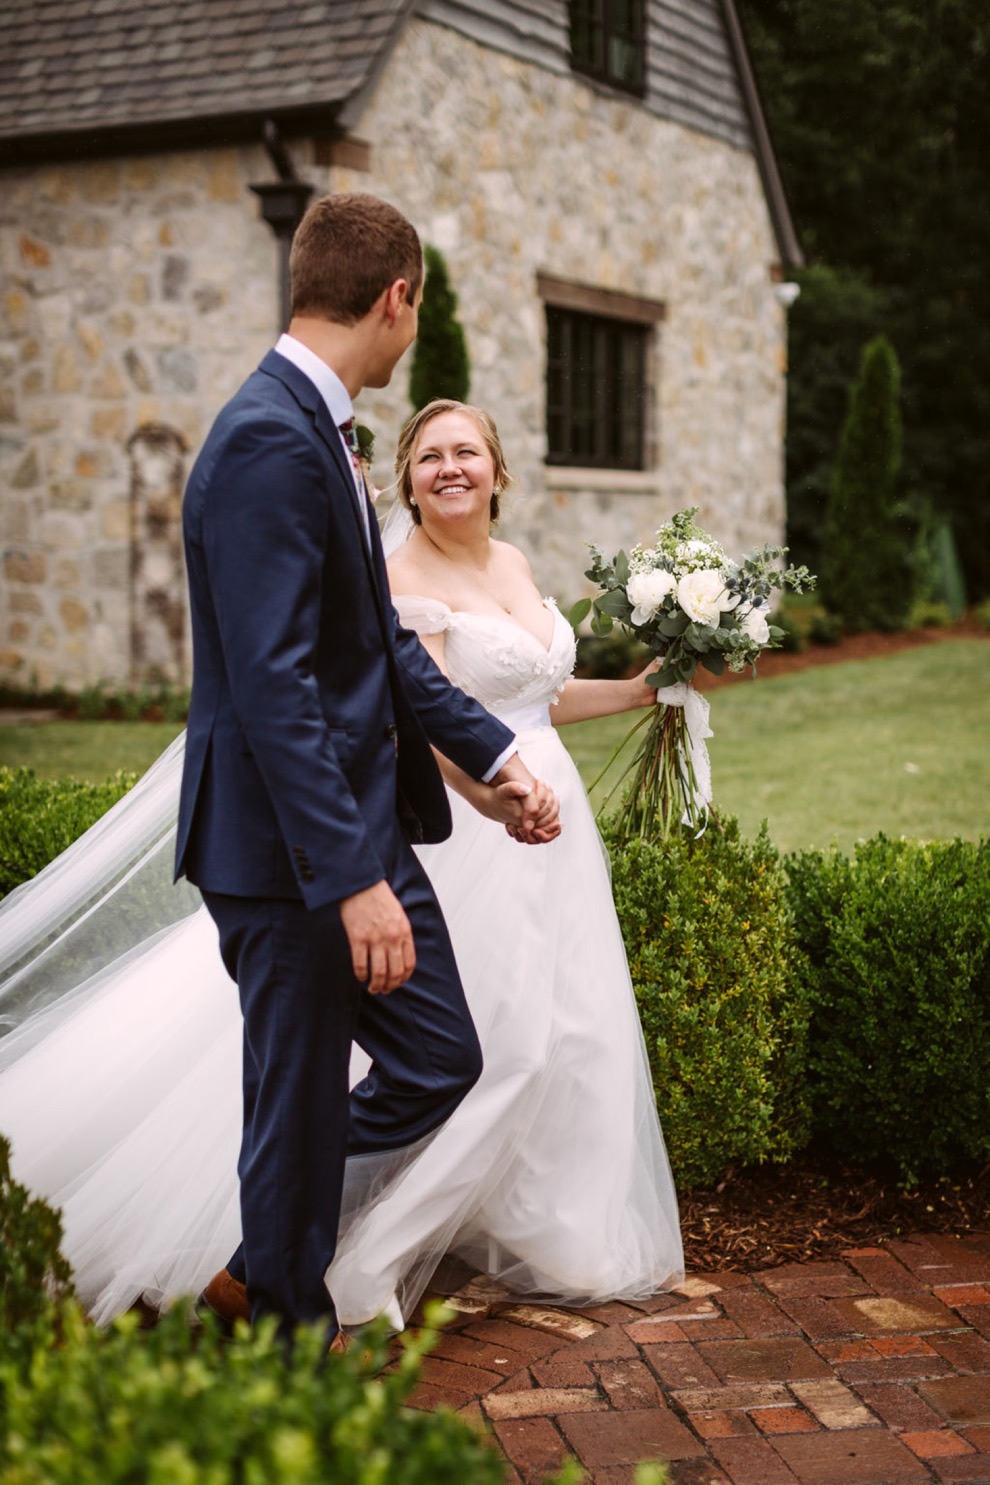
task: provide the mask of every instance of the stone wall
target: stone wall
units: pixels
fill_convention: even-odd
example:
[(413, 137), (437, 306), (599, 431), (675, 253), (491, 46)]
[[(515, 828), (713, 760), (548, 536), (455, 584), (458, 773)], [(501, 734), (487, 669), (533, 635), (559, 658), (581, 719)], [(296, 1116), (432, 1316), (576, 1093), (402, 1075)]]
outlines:
[[(502, 532), (527, 550), (542, 588), (570, 602), (584, 590), (587, 540), (610, 548), (645, 539), (670, 512), (690, 503), (732, 553), (783, 534), (782, 460), (785, 324), (769, 275), (777, 254), (755, 164), (750, 154), (647, 114), (635, 104), (486, 48), (442, 26), (412, 21), (352, 127), (371, 147), (371, 172), (316, 164), (312, 142), (293, 141), (292, 156), (316, 190), (371, 189), (394, 201), (445, 254), (459, 298), (472, 364), (472, 397), (495, 413), (516, 480)], [(261, 148), (158, 156), (6, 173), (0, 195), (0, 257), (5, 277), (0, 325), (0, 539), (4, 577), (0, 608), (0, 676), (23, 686), (187, 678), (189, 661), (176, 534), (181, 480), (217, 409), (270, 345), (277, 331), (277, 247), (247, 187), (273, 175)], [(544, 319), (537, 272), (665, 301), (668, 315), (655, 332), (651, 470), (630, 476), (548, 469), (544, 464)], [(376, 481), (387, 485), (395, 436), (408, 409), (406, 363), (389, 389), (363, 395), (359, 412), (377, 433)]]
[(3, 584), (0, 606), (0, 675), (22, 687), (79, 686), (104, 679), (132, 685), (155, 676), (177, 682), (188, 675), (183, 572), (174, 539), (187, 456), (199, 446), (214, 412), (270, 345), (277, 328), (276, 247), (248, 191), (248, 181), (270, 178), (270, 166), (260, 150), (153, 156), (5, 173), (0, 194), (0, 258), (4, 283), (0, 313), (0, 538)]

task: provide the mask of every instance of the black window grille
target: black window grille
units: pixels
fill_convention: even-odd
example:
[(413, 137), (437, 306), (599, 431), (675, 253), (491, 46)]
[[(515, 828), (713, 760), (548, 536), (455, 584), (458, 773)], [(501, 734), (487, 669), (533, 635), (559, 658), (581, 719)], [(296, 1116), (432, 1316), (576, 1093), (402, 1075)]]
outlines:
[(547, 310), (547, 401), (548, 462), (552, 464), (633, 469), (645, 469), (648, 326), (548, 305)]
[(570, 32), (571, 64), (574, 69), (628, 91), (641, 94), (645, 87), (645, 0), (570, 0)]

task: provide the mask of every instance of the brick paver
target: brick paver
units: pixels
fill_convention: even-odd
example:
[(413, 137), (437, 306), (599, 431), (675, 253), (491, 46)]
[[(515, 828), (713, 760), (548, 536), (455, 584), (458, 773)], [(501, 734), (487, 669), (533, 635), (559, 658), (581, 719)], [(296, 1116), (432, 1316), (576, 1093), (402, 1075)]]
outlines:
[(524, 1302), (479, 1279), (452, 1295), (455, 1313), (425, 1367), (413, 1403), (424, 1408), (449, 1406), (490, 1431), (506, 1458), (506, 1484), (539, 1485), (569, 1457), (583, 1465), (588, 1485), (633, 1485), (637, 1460), (667, 1460), (672, 1485), (990, 1485), (990, 1238), (990, 1234), (917, 1236), (872, 1248), (852, 1249), (833, 1262), (787, 1265), (750, 1274), (693, 1274), (676, 1292), (643, 1301), (572, 1310)]

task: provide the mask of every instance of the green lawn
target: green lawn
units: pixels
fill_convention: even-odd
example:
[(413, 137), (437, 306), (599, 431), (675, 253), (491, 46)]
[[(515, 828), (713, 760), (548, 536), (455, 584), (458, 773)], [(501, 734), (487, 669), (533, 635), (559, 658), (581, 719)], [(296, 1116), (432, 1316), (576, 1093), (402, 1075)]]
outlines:
[[(716, 807), (739, 818), (744, 834), (753, 835), (766, 817), (772, 839), (784, 851), (834, 843), (847, 852), (856, 840), (882, 832), (919, 838), (990, 837), (990, 642), (960, 639), (907, 650), (886, 658), (818, 667), (768, 680), (748, 680), (710, 693), (712, 738), (709, 744)], [(627, 730), (632, 719), (622, 716), (567, 728), (563, 735), (589, 781)], [(594, 795), (598, 804), (614, 771)]]
[(180, 723), (73, 722), (65, 721), (27, 722), (14, 727), (2, 725), (3, 714), (0, 710), (0, 765), (31, 767), (39, 776), (50, 777), (70, 776), (90, 782), (99, 782), (121, 769), (142, 774), (182, 729)]
[[(743, 682), (710, 693), (712, 738), (710, 745), (716, 806), (739, 817), (744, 833), (753, 835), (766, 817), (773, 840), (783, 851), (836, 843), (847, 852), (857, 839), (880, 833), (925, 838), (960, 836), (974, 840), (990, 834), (990, 642), (955, 638), (879, 659), (811, 668), (787, 676)], [(0, 728), (0, 762), (33, 767), (39, 774), (100, 780), (120, 768), (142, 772), (180, 729), (174, 724), (49, 722)], [(589, 783), (635, 719), (620, 715), (567, 728), (561, 733)]]

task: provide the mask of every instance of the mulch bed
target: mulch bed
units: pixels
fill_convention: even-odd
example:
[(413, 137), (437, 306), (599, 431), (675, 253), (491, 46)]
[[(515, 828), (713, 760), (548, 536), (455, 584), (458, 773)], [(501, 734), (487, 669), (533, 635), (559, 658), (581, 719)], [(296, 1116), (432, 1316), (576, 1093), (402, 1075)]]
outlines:
[(955, 1178), (930, 1179), (908, 1190), (899, 1187), (895, 1178), (841, 1166), (813, 1157), (800, 1157), (786, 1164), (730, 1172), (716, 1189), (680, 1194), (680, 1214), (688, 1271), (750, 1271), (784, 1263), (831, 1259), (847, 1248), (878, 1245), (887, 1240), (921, 1232), (961, 1233), (990, 1231), (990, 1167)]

